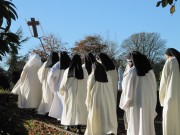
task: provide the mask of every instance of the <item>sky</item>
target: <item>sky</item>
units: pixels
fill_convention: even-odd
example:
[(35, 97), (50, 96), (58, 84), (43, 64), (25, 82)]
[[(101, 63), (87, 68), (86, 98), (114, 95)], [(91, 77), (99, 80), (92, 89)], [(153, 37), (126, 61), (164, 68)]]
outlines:
[(24, 37), (31, 37), (27, 43), (23, 44), (20, 51), (20, 55), (25, 55), (32, 49), (41, 43), (38, 39), (32, 37), (25, 20), (29, 21), (33, 17), (37, 20), (39, 20), (44, 31), (45, 35), (43, 33), (39, 26), (38, 29), (40, 36), (44, 36), (50, 34), (54, 34), (65, 43), (69, 46), (73, 46), (76, 41), (80, 41), (87, 35), (91, 35), (98, 34), (106, 38), (106, 37), (117, 42), (121, 44), (123, 40), (131, 36), (132, 34), (140, 32), (156, 32), (160, 34), (162, 39), (167, 40), (167, 47), (171, 47), (175, 48), (180, 51), (180, 4), (177, 0), (176, 7), (176, 11), (172, 16), (169, 12), (170, 7), (168, 5), (166, 8), (156, 7), (156, 2), (159, 0), (141, 0), (137, 1), (133, 0), (13, 0), (13, 2), (17, 8), (18, 17), (17, 21), (12, 22), (11, 31), (15, 32), (20, 26), (22, 28)]

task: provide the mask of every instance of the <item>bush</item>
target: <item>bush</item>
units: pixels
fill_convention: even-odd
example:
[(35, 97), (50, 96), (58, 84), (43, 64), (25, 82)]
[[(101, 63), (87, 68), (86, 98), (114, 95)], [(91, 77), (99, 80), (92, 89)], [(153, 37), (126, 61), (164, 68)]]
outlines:
[(9, 135), (7, 134), (14, 135), (26, 135), (27, 133), (27, 132), (24, 126), (24, 121), (20, 116), (20, 111), (17, 106), (18, 96), (10, 93), (9, 91), (0, 90), (0, 113), (1, 111), (0, 120), (0, 134), (5, 135)]

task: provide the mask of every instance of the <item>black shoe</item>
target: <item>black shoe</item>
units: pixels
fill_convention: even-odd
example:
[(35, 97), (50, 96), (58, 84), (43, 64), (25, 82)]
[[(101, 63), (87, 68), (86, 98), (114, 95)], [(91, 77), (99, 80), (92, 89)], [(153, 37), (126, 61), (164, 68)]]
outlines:
[(81, 130), (81, 126), (79, 125), (77, 125), (76, 129), (77, 129), (76, 133), (82, 135), (83, 134)]
[(70, 131), (70, 130), (69, 126), (64, 126), (64, 128), (66, 131)]
[(83, 135), (82, 131), (79, 129), (77, 129), (76, 133), (80, 135)]

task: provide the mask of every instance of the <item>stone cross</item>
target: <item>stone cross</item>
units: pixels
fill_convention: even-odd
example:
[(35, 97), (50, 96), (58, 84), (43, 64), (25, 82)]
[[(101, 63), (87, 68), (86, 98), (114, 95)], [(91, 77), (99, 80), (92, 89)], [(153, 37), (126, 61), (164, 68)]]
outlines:
[(38, 37), (37, 27), (35, 26), (39, 25), (39, 21), (35, 21), (35, 18), (31, 18), (31, 19), (32, 20), (27, 22), (28, 26), (32, 26), (33, 31), (34, 35), (34, 37)]

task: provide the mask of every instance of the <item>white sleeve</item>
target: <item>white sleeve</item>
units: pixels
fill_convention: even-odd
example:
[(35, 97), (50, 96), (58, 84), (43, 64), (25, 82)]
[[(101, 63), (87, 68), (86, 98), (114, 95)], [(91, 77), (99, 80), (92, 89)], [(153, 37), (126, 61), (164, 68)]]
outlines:
[(59, 65), (57, 62), (50, 70), (49, 74), (48, 72), (47, 82), (49, 86), (50, 89), (53, 93), (57, 91), (55, 86), (58, 85), (57, 82), (58, 84), (57, 80), (58, 82), (58, 78), (60, 74), (60, 70)]
[(66, 90), (66, 85), (67, 81), (68, 77), (67, 79), (68, 74), (69, 68), (65, 70), (63, 75), (62, 80), (61, 82), (59, 91), (61, 95), (64, 95), (64, 91)]
[(38, 73), (38, 77), (41, 83), (42, 83), (45, 78), (45, 70), (46, 72), (45, 66), (47, 62), (45, 62), (40, 68), (40, 70), (39, 68), (37, 75)]
[(134, 89), (135, 83), (135, 76), (138, 76), (134, 73), (136, 72), (131, 71), (133, 72), (128, 73), (125, 79), (124, 81), (123, 79), (123, 85), (124, 85), (120, 101), (119, 107), (124, 110), (127, 110), (125, 109), (129, 108), (129, 106), (133, 99), (133, 94), (134, 94), (133, 92), (135, 88)]
[(86, 103), (87, 109), (89, 111), (91, 107), (91, 91), (95, 82), (94, 73), (91, 73), (88, 78), (87, 83), (87, 95), (85, 103)]

